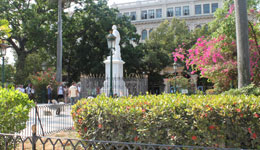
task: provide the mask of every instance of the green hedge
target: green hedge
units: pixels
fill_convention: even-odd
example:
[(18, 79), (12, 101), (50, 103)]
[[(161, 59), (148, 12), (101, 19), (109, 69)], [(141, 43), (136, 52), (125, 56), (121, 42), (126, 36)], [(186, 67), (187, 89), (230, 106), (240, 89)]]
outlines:
[(0, 115), (1, 113), (0, 122), (0, 133), (14, 133), (19, 131), (25, 128), (26, 126), (26, 122), (29, 118), (29, 116), (28, 115), (31, 109), (34, 105), (33, 101), (29, 100), (28, 95), (20, 92), (18, 90), (14, 90), (14, 88), (10, 89), (0, 88)]
[(188, 96), (179, 94), (173, 95), (163, 94), (165, 95), (150, 95), (135, 97), (131, 97), (116, 99), (108, 98), (104, 96), (100, 96), (94, 99), (83, 99), (73, 106), (72, 114), (75, 127), (82, 139), (90, 139), (115, 141), (132, 142), (153, 143), (160, 144), (193, 145), (221, 147), (231, 148), (229, 147), (250, 148), (260, 148), (260, 122), (259, 118), (260, 114), (260, 97), (243, 95), (239, 96), (225, 95), (196, 95)]
[(251, 95), (260, 96), (260, 87), (257, 86), (253, 84), (251, 84), (247, 86), (239, 89), (231, 89), (228, 91), (221, 93), (224, 95), (242, 95), (240, 94)]
[[(10, 89), (0, 88), (0, 115), (1, 113), (0, 120), (0, 133), (10, 133), (12, 134), (20, 131), (26, 127), (26, 122), (29, 118), (29, 113), (34, 104), (32, 100), (29, 100), (28, 95), (20, 92), (18, 90), (14, 90), (14, 88)], [(7, 142), (7, 149), (13, 149), (12, 143), (9, 139)], [(0, 138), (0, 148), (3, 148), (4, 142), (3, 138)]]

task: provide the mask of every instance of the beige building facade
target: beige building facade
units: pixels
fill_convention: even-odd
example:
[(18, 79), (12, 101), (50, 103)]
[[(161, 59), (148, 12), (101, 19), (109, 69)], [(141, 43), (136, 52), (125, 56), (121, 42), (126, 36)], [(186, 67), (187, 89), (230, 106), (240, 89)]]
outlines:
[(221, 8), (223, 5), (223, 0), (138, 0), (135, 2), (124, 3), (118, 4), (115, 3), (110, 7), (119, 9), (120, 15), (125, 15), (130, 17), (132, 24), (137, 28), (137, 33), (141, 35), (141, 40), (143, 41), (147, 38), (149, 38), (149, 34), (152, 30), (157, 28), (163, 21), (167, 19), (170, 20), (174, 17), (185, 20), (191, 31), (192, 30), (205, 24), (206, 24), (214, 19), (213, 15), (217, 8)]

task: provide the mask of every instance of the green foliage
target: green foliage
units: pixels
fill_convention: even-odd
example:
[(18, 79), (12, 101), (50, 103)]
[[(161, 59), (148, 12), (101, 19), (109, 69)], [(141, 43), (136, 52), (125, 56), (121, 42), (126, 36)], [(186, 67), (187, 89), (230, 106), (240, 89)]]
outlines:
[(46, 51), (50, 52), (51, 49), (55, 49), (56, 44), (55, 35), (55, 31), (51, 30), (56, 22), (56, 11), (55, 7), (51, 7), (46, 0), (39, 0), (32, 2), (25, 0), (2, 0), (0, 3), (0, 17), (9, 21), (9, 25), (12, 30), (10, 33), (11, 35), (7, 40), (12, 47), (15, 51), (17, 55), (15, 80), (17, 84), (24, 84), (30, 72), (24, 71), (25, 67), (26, 57), (30, 54), (34, 52), (38, 52), (38, 51), (43, 49)]
[[(9, 64), (5, 64), (4, 68), (5, 70), (5, 81), (7, 84), (14, 83), (14, 80), (15, 70), (14, 66)], [(0, 74), (0, 79), (2, 79), (2, 74)], [(2, 66), (1, 64), (0, 69), (2, 72)]]
[[(31, 75), (35, 74), (40, 71), (42, 71), (44, 67), (47, 68), (51, 68), (49, 67), (54, 66), (54, 61), (51, 62), (51, 58), (50, 60), (48, 54), (46, 54), (46, 51), (42, 50), (40, 50), (36, 53), (37, 52), (29, 54), (26, 58), (25, 63), (24, 71), (29, 73), (29, 75)], [(30, 83), (30, 76), (29, 76), (24, 80), (26, 83)]]
[(251, 95), (260, 96), (260, 87), (257, 86), (253, 84), (251, 84), (247, 86), (239, 89), (232, 89), (221, 94), (226, 95), (243, 95), (241, 94), (247, 95)]
[(110, 9), (107, 5), (107, 2), (104, 0), (93, 1), (87, 0), (89, 1), (84, 1), (84, 7), (76, 9), (72, 16), (67, 15), (63, 17), (64, 24), (63, 28), (64, 50), (64, 58), (63, 60), (64, 68), (68, 74), (69, 82), (73, 80), (78, 81), (81, 74), (103, 74), (105, 69), (103, 62), (105, 58), (109, 55), (109, 50), (107, 47), (107, 42), (106, 37), (110, 30), (112, 30), (112, 25), (116, 24), (121, 36), (121, 42), (120, 40), (122, 58), (126, 63), (124, 68), (128, 74), (132, 73), (141, 72), (139, 60), (141, 60), (143, 50), (134, 47), (130, 41), (131, 39), (135, 39), (133, 43), (138, 43), (139, 39), (139, 36), (136, 32), (136, 28), (131, 23), (128, 17), (118, 17), (118, 11), (114, 9)]
[[(5, 39), (9, 37), (10, 35), (11, 28), (10, 30), (9, 25), (9, 24), (7, 20), (1, 20), (0, 18), (0, 39)], [(1, 43), (3, 41), (0, 41), (0, 45)]]
[[(130, 22), (129, 18), (125, 17), (118, 17), (118, 10), (112, 9), (107, 6), (106, 0), (100, 0), (96, 1), (88, 0), (73, 0), (74, 3), (83, 6), (75, 8), (75, 10), (72, 15), (67, 12), (62, 11), (63, 37), (63, 68), (64, 72), (68, 73), (69, 82), (79, 80), (80, 74), (97, 74), (104, 73), (104, 67), (103, 60), (109, 53), (107, 46), (106, 36), (110, 31), (113, 24), (117, 25), (121, 36), (121, 49), (122, 57), (126, 62), (125, 69), (127, 73), (132, 73), (141, 72), (141, 63), (132, 63), (134, 62), (139, 62), (132, 59), (141, 60), (142, 54), (143, 51), (136, 48), (130, 42), (131, 39), (135, 39), (134, 42), (138, 44), (139, 37), (134, 26)], [(14, 48), (17, 54), (16, 68), (17, 68), (15, 79), (17, 84), (26, 84), (29, 75), (38, 71), (41, 70), (40, 64), (44, 61), (53, 66), (56, 62), (57, 24), (57, 0), (38, 0), (33, 3), (23, 0), (19, 1), (15, 0), (10, 0), (8, 1), (1, 1), (0, 8), (0, 18), (4, 18), (9, 20), (12, 34), (8, 40), (9, 44)], [(63, 0), (64, 8), (69, 6), (72, 0)]]
[(15, 90), (13, 89), (15, 88), (10, 89), (6, 89), (4, 88), (0, 89), (0, 106), (1, 104), (0, 111), (1, 116), (0, 119), (0, 133), (13, 133), (18, 132), (26, 127), (26, 122), (29, 118), (28, 113), (29, 115), (30, 110), (34, 105), (33, 101), (28, 99), (28, 95)]
[(122, 97), (118, 99), (109, 98), (102, 95), (94, 99), (83, 99), (73, 106), (72, 114), (75, 128), (82, 139), (133, 142), (182, 145), (194, 145), (231, 148), (232, 147), (259, 149), (260, 141), (259, 135), (260, 131), (259, 125), (260, 105), (260, 101), (259, 97), (242, 95), (238, 96), (228, 95), (195, 95), (189, 96), (177, 94), (173, 95), (163, 94), (165, 95), (148, 95), (136, 97)]
[(173, 59), (171, 57), (173, 49), (174, 50), (184, 43), (187, 45), (185, 47), (189, 48), (193, 45), (196, 40), (196, 35), (200, 35), (198, 30), (196, 34), (192, 34), (189, 30), (188, 26), (187, 26), (185, 21), (179, 19), (173, 18), (170, 23), (168, 20), (166, 20), (160, 24), (158, 28), (154, 29), (153, 30), (150, 35), (143, 47), (144, 51), (144, 56), (142, 60), (144, 65), (144, 66), (143, 70), (148, 73), (149, 77), (148, 82), (150, 87), (151, 83), (155, 85), (161, 85), (163, 84), (163, 80), (158, 80), (158, 76), (161, 76), (162, 79), (163, 77), (159, 74), (161, 70), (170, 64), (173, 63)]
[(30, 75), (30, 80), (35, 89), (35, 100), (38, 102), (43, 103), (47, 103), (47, 90), (46, 86), (50, 84), (53, 90), (52, 92), (52, 96), (55, 97), (56, 92), (58, 84), (56, 80), (56, 74), (54, 69), (50, 68), (48, 68), (47, 71), (44, 71), (38, 72), (34, 75)]

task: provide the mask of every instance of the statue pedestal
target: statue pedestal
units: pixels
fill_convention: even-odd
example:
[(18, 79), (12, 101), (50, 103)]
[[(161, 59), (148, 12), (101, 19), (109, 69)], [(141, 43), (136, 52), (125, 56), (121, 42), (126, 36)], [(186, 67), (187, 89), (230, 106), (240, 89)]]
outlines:
[[(117, 57), (113, 57), (112, 64), (112, 84), (113, 94), (115, 94), (118, 96), (128, 96), (128, 90), (125, 85), (125, 83), (123, 79), (123, 66), (125, 62), (121, 60), (121, 59)], [(101, 88), (101, 93), (105, 93), (107, 97), (108, 95), (109, 97), (110, 87), (110, 56), (104, 61), (105, 65), (105, 75), (106, 79), (105, 79), (103, 88)]]

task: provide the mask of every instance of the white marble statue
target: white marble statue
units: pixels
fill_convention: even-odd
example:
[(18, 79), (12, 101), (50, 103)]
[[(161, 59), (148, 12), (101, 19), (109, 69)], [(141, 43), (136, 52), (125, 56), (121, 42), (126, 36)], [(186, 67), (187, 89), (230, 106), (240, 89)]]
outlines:
[(115, 49), (114, 53), (113, 58), (121, 60), (121, 52), (120, 51), (121, 49), (119, 43), (120, 45), (120, 34), (117, 29), (117, 26), (115, 25), (112, 26), (113, 32), (112, 33), (116, 38), (115, 45)]
[[(113, 93), (120, 97), (121, 96), (128, 96), (128, 90), (126, 86), (125, 82), (123, 79), (123, 65), (126, 63), (121, 59), (120, 46), (120, 34), (117, 29), (116, 25), (111, 26), (113, 30), (112, 34), (116, 37), (115, 42), (115, 50), (113, 51), (112, 68), (112, 79)], [(111, 63), (111, 56), (108, 56), (106, 60), (104, 60), (105, 66), (105, 72), (106, 80), (105, 80), (102, 88), (101, 89), (101, 93), (105, 93), (108, 97), (109, 96), (110, 90), (110, 78), (111, 78), (110, 74), (111, 68), (110, 69)]]

